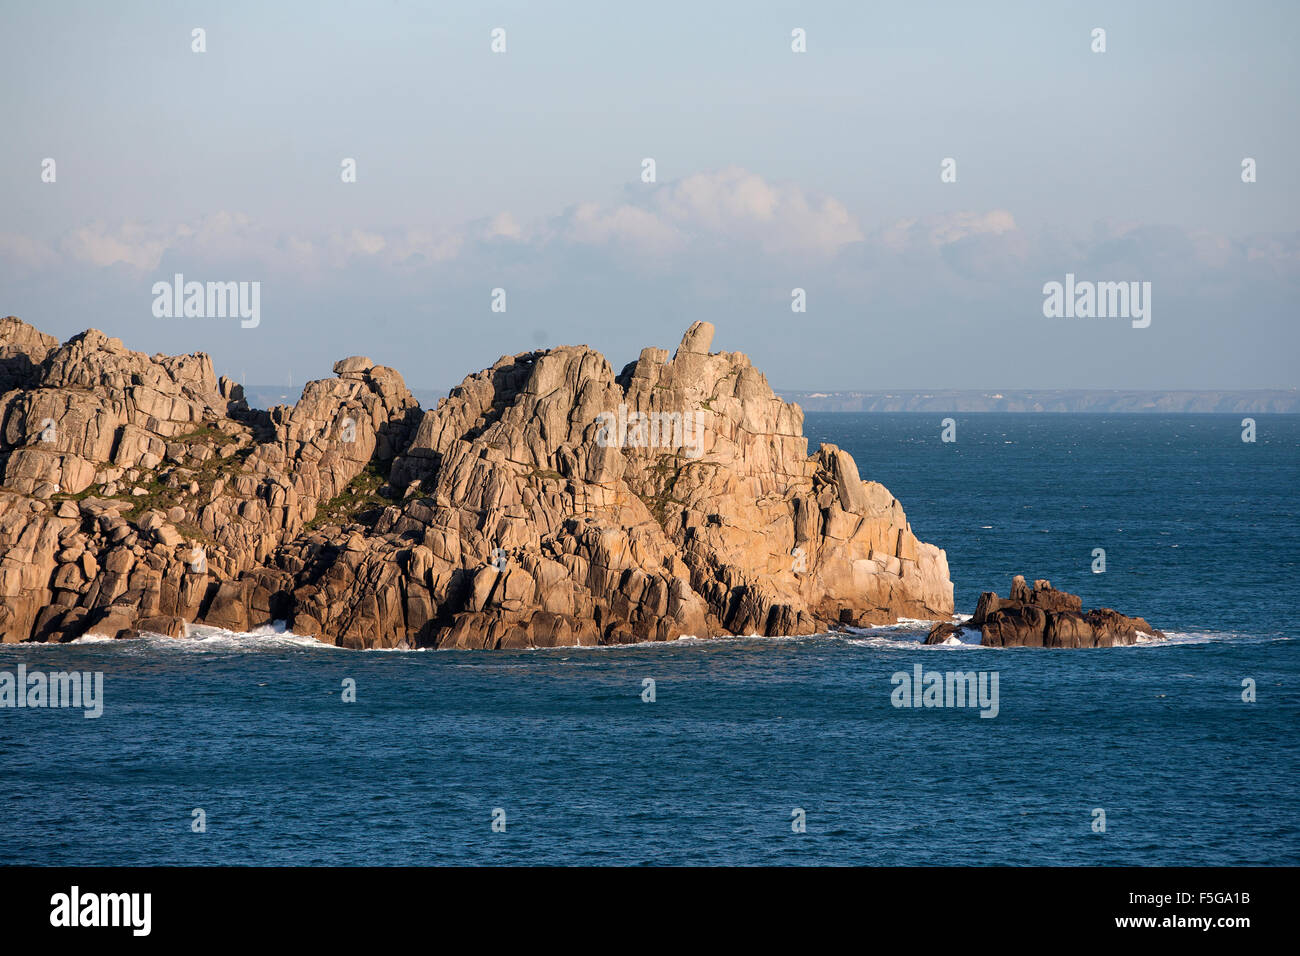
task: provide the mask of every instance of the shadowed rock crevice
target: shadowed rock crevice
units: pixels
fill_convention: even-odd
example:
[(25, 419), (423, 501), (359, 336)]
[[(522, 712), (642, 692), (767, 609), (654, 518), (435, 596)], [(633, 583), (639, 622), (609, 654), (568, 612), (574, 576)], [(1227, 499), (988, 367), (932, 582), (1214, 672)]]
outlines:
[(696, 322), (674, 353), (650, 347), (616, 376), (607, 359), (583, 345), (519, 353), (468, 377), (432, 410), (421, 410), (398, 373), (358, 356), (338, 362), (334, 378), (308, 383), (296, 405), (249, 410), (237, 385), (214, 375), (207, 355), (147, 357), (92, 329), (60, 346), (16, 319), (5, 321), (0, 357), (15, 362), (0, 402), (0, 596), (3, 640), (67, 640), (89, 630), (118, 637), (146, 629), (177, 635), (195, 621), (242, 631), (283, 618), (295, 632), (352, 648), (414, 646), (493, 648), (615, 643), (734, 633), (791, 634), (952, 614), (952, 590), (944, 551), (916, 539), (898, 502), (879, 484), (862, 480), (850, 455), (828, 444), (809, 455), (799, 406), (784, 403), (741, 353), (711, 352), (713, 326)]

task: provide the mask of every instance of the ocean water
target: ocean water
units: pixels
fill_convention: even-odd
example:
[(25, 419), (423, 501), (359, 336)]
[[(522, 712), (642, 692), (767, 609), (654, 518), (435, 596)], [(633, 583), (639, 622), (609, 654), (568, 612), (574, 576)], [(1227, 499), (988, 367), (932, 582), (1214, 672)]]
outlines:
[[(1242, 443), (1240, 416), (955, 415), (958, 441), (940, 442), (941, 415), (808, 415), (806, 433), (852, 451), (864, 477), (882, 481), (901, 500), (918, 535), (947, 549), (960, 611), (970, 612), (981, 589), (1005, 593), (1012, 573), (1047, 578), (1097, 604), (1145, 616), (1170, 639), (1123, 648), (1063, 651), (920, 646), (926, 627), (919, 623), (808, 638), (697, 640), (613, 648), (493, 652), (348, 652), (270, 629), (244, 636), (203, 629), (193, 638), (0, 647), (0, 669), (103, 670), (105, 713), (92, 721), (74, 710), (0, 709), (0, 859), (11, 864), (1294, 864), (1300, 861), (1296, 571), (1300, 417), (1258, 416), (1258, 442)], [(998, 715), (984, 719), (977, 708), (895, 708), (891, 675), (917, 666), (998, 674)], [(1094, 547), (1106, 549), (1106, 572), (1092, 573)], [(356, 681), (356, 702), (341, 701), (346, 679)], [(204, 810), (207, 832), (192, 832), (195, 809)], [(1256, 702), (1242, 701), (1244, 679), (1254, 681)], [(655, 702), (642, 701), (644, 680), (654, 680)], [(799, 809), (807, 831), (791, 829)]]

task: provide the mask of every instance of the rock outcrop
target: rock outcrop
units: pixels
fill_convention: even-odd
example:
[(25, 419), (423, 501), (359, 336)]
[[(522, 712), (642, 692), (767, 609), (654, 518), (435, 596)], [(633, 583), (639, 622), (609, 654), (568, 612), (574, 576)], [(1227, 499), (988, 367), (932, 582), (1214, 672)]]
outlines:
[(809, 455), (799, 407), (782, 401), (742, 353), (710, 352), (713, 326), (696, 322), (674, 354), (650, 347), (617, 375), (602, 355), (583, 346), (519, 353), (465, 379), (435, 409), (422, 412), (398, 373), (358, 356), (338, 362), (334, 379), (310, 382), (293, 408), (249, 409), (239, 386), (215, 375), (207, 355), (146, 356), (93, 329), (61, 344), (12, 317), (0, 322), (0, 640), (62, 641), (87, 633), (127, 636), (143, 631), (180, 636), (193, 621), (242, 631), (281, 619), (295, 632), (352, 648), (411, 646), (490, 648), (614, 643), (729, 634), (808, 634), (843, 625), (950, 616), (953, 594), (944, 551), (916, 539), (900, 505), (882, 485), (862, 480), (850, 455), (828, 444)]
[(961, 624), (940, 622), (929, 631), (925, 644), (939, 644), (962, 640), (963, 632), (980, 631), (982, 645), (999, 647), (1020, 646), (1059, 648), (1102, 647), (1134, 644), (1142, 636), (1164, 638), (1163, 632), (1156, 630), (1142, 618), (1127, 616), (1108, 608), (1083, 611), (1081, 597), (1053, 588), (1048, 580), (1036, 580), (1031, 589), (1022, 575), (1013, 577), (1009, 598), (1004, 599), (992, 592), (982, 592), (972, 618)]

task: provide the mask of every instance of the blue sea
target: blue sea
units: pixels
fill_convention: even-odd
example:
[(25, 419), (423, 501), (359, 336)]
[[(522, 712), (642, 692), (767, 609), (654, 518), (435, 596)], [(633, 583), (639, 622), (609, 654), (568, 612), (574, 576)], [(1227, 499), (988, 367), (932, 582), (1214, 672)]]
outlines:
[[(851, 451), (864, 477), (882, 482), (900, 499), (919, 537), (947, 549), (960, 612), (970, 613), (981, 590), (1007, 591), (1012, 574), (1046, 579), (1096, 605), (1144, 616), (1170, 638), (1133, 647), (1063, 651), (922, 645), (924, 623), (805, 638), (684, 640), (669, 644), (517, 652), (343, 651), (275, 630), (240, 635), (203, 629), (193, 638), (0, 647), (0, 669), (103, 670), (105, 713), (93, 721), (74, 710), (0, 710), (0, 859), (11, 864), (535, 864), (1216, 865), (1300, 863), (1297, 577), (1300, 417), (1257, 415), (1258, 441), (1242, 442), (1240, 415), (955, 415), (957, 442), (942, 442), (940, 414), (808, 414), (805, 433)], [(973, 708), (895, 708), (891, 675), (923, 669), (997, 672), (999, 711), (991, 720)], [(1093, 573), (1095, 548), (1105, 549), (1105, 573)], [(345, 680), (355, 681), (356, 702), (342, 702)], [(1245, 680), (1254, 682), (1255, 702), (1242, 700)], [(642, 700), (646, 679), (654, 680), (654, 702)]]

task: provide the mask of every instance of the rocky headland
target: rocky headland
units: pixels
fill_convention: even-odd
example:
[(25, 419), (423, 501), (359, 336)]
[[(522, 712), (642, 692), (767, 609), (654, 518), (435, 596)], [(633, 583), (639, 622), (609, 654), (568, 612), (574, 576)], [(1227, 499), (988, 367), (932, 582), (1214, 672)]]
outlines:
[(963, 623), (942, 622), (933, 626), (926, 639), (925, 644), (972, 643), (975, 631), (980, 635), (979, 643), (985, 646), (1004, 647), (1016, 646), (1062, 648), (1103, 647), (1135, 644), (1141, 636), (1164, 638), (1164, 634), (1139, 617), (1129, 617), (1107, 607), (1083, 611), (1081, 597), (1053, 588), (1048, 580), (1035, 580), (1031, 589), (1022, 575), (1013, 577), (1009, 598), (1002, 598), (993, 592), (982, 592), (973, 615)]
[(850, 455), (825, 443), (810, 455), (800, 407), (780, 400), (743, 353), (710, 351), (714, 330), (708, 323), (693, 324), (674, 353), (650, 347), (618, 373), (601, 354), (582, 346), (519, 353), (469, 376), (433, 409), (421, 409), (398, 372), (356, 355), (334, 365), (335, 378), (309, 382), (294, 406), (250, 409), (238, 384), (215, 374), (208, 355), (145, 355), (92, 328), (62, 343), (14, 317), (0, 319), (0, 640), (58, 642), (83, 636), (183, 635), (192, 622), (241, 631), (282, 620), (295, 632), (346, 647), (506, 648), (603, 644), (736, 634), (793, 635), (914, 618), (949, 618), (954, 608), (945, 552), (916, 538), (898, 501), (879, 483), (863, 481)]

